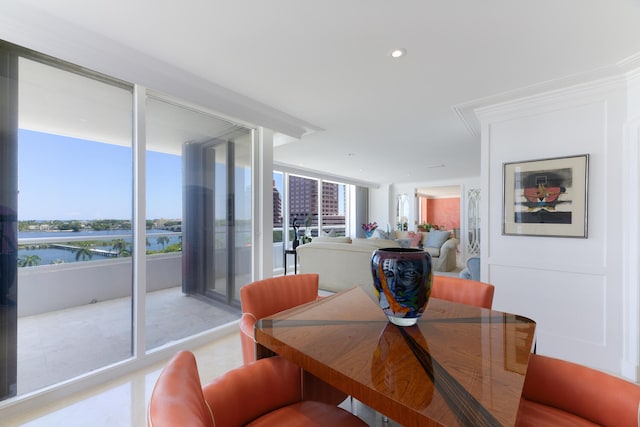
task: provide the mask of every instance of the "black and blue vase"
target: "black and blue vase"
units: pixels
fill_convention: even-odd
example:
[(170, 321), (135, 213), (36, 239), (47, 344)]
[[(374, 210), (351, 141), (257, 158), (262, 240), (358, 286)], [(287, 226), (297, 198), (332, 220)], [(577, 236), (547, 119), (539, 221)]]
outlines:
[(377, 249), (373, 254), (371, 260), (371, 269), (375, 291), (381, 308), (391, 323), (400, 326), (410, 326), (416, 324), (426, 307), (431, 292), (432, 280), (432, 267), (431, 258), (428, 252), (412, 248), (400, 248), (395, 247)]

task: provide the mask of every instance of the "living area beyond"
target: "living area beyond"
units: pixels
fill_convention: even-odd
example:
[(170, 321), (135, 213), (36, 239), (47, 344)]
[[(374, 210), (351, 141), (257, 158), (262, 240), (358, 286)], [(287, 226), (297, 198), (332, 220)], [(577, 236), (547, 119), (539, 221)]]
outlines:
[(314, 238), (312, 242), (297, 247), (298, 260), (300, 273), (320, 273), (320, 288), (327, 291), (337, 292), (367, 283), (371, 280), (370, 262), (372, 253), (375, 249), (387, 247), (419, 247), (431, 254), (434, 271), (450, 271), (456, 268), (456, 256), (458, 241), (451, 231), (435, 230), (428, 233), (400, 232), (393, 231), (384, 238), (378, 237), (366, 239), (362, 238), (338, 237), (331, 237), (321, 236)]

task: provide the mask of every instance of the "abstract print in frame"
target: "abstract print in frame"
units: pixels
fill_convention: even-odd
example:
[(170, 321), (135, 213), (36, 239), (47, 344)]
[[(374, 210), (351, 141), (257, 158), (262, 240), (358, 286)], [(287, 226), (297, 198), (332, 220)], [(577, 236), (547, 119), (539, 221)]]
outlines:
[(503, 163), (503, 188), (504, 192), (503, 235), (516, 235), (587, 238), (587, 214), (588, 154), (569, 157), (563, 157), (507, 163)]

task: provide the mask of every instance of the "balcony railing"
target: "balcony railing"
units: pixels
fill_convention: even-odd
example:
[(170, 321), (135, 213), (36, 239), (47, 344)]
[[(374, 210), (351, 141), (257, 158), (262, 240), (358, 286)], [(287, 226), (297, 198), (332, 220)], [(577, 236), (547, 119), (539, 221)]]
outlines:
[[(18, 268), (18, 281), (19, 293), (18, 316), (27, 316), (75, 307), (102, 301), (131, 296), (132, 270), (132, 257), (94, 257), (90, 259), (76, 261), (74, 252), (69, 251), (69, 260), (62, 263), (52, 263)], [(146, 291), (151, 292), (181, 286), (182, 280), (182, 252), (147, 254)], [(20, 247), (27, 246), (36, 247), (49, 246), (54, 244), (63, 245), (92, 240), (108, 241), (120, 239), (132, 239), (130, 234), (124, 235), (56, 237), (24, 238), (19, 239)], [(283, 268), (283, 242), (275, 242), (273, 246), (273, 257), (274, 275), (282, 274)], [(158, 233), (148, 237), (150, 241), (162, 236), (175, 237), (182, 233)], [(294, 260), (289, 256), (290, 263)], [(293, 269), (292, 263), (288, 268)]]

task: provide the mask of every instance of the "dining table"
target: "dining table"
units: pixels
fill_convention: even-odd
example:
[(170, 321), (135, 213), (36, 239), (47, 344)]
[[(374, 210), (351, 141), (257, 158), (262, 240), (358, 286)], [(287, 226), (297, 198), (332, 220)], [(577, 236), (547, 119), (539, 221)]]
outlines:
[(295, 363), (308, 372), (403, 426), (511, 426), (515, 424), (529, 358), (535, 339), (535, 322), (523, 316), (434, 298), (430, 298), (424, 312), (416, 325), (405, 327), (390, 323), (370, 290), (359, 285), (348, 290), (260, 319), (255, 326), (256, 356), (260, 358), (277, 354)]

